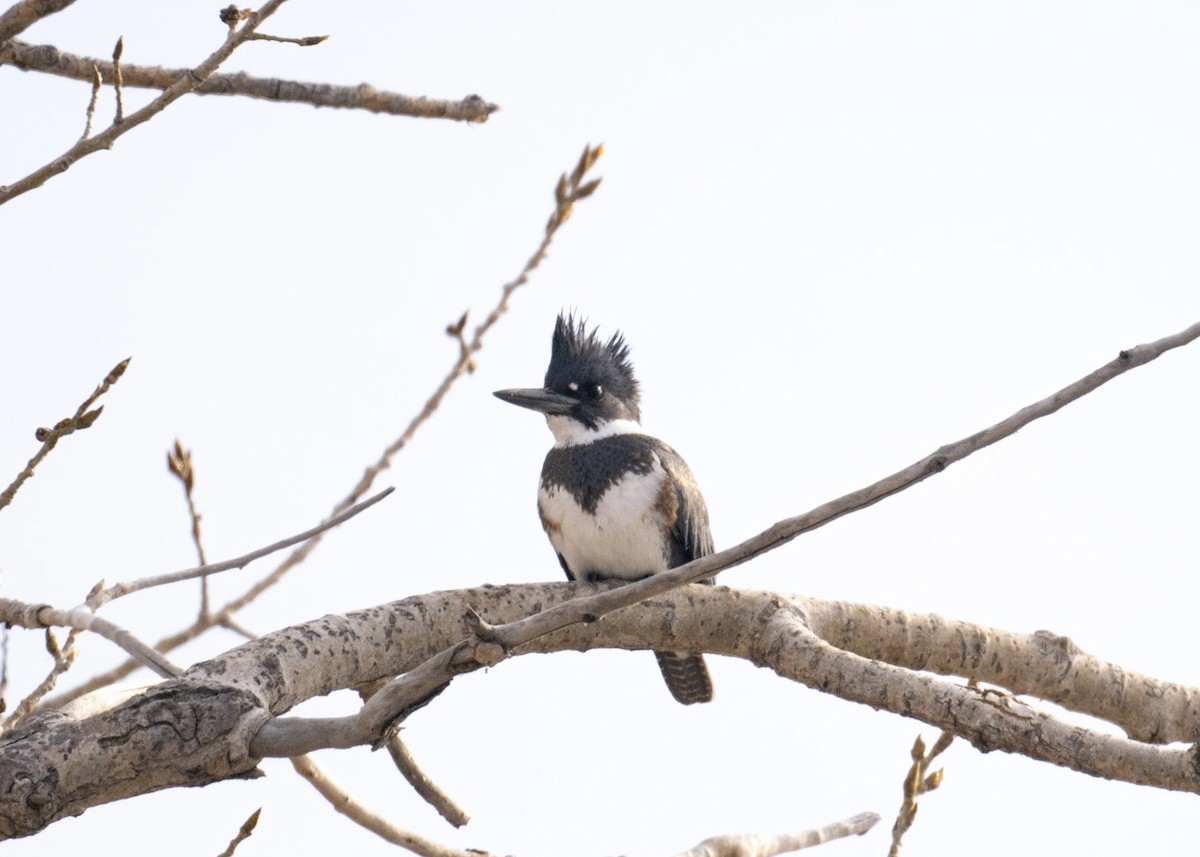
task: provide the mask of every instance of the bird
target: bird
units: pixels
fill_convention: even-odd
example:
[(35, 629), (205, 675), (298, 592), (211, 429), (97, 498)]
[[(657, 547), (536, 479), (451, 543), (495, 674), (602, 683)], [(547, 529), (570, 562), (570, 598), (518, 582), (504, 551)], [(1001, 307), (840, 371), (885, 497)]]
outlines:
[[(606, 340), (572, 314), (558, 315), (552, 339), (550, 360), (542, 388), (498, 390), (493, 395), (506, 402), (544, 414), (555, 441), (543, 462), (537, 500), (539, 518), (569, 581), (639, 580), (714, 552), (706, 503), (685, 460), (670, 446), (644, 431), (640, 422), (640, 391), (623, 334), (616, 332)], [(713, 699), (712, 683), (702, 655), (684, 652), (654, 651), (661, 671), (671, 695), (684, 706)]]

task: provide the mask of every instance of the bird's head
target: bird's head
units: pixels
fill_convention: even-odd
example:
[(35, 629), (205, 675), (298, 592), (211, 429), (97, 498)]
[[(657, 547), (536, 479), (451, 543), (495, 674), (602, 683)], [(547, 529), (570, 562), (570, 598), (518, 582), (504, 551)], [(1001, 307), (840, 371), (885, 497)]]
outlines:
[(493, 394), (504, 401), (544, 413), (560, 445), (587, 441), (601, 435), (633, 430), (640, 419), (638, 386), (629, 357), (629, 349), (621, 333), (615, 333), (606, 341), (601, 339), (595, 330), (588, 331), (584, 320), (576, 321), (572, 315), (559, 315), (553, 334), (550, 363), (541, 389), (511, 389), (497, 391)]

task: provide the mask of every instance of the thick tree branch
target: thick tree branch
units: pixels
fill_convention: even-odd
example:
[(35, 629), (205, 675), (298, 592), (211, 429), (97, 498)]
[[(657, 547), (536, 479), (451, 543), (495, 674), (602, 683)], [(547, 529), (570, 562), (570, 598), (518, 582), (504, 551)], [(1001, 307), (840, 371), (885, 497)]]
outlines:
[[(193, 91), (200, 95), (242, 96), (277, 102), (309, 104), (316, 107), (364, 110), (375, 113), (422, 118), (438, 118), (475, 123), (485, 122), (499, 107), (474, 94), (458, 99), (436, 99), (378, 90), (367, 84), (348, 86), (258, 77), (243, 73), (211, 75)], [(9, 44), (0, 46), (0, 66), (7, 65), (26, 71), (37, 71), (87, 82), (91, 80), (93, 66), (98, 69), (105, 80), (114, 80), (114, 63), (96, 58), (84, 57), (63, 51), (52, 45), (32, 45), (13, 39)], [(124, 86), (164, 90), (168, 89), (190, 74), (190, 70), (121, 63)]]
[[(607, 590), (567, 584), (496, 588), (419, 597), (278, 632), (193, 668), (185, 676), (155, 688), (153, 693), (188, 692), (197, 683), (255, 699), (254, 730), (229, 728), (244, 744), (224, 749), (223, 757), (243, 760), (248, 771), (256, 757), (270, 753), (296, 754), (297, 748), (384, 742), (398, 721), (429, 700), (455, 675), (493, 664), (514, 653), (609, 646), (707, 652), (744, 657), (792, 679), (851, 700), (912, 717), (964, 737), (980, 750), (1004, 749), (1099, 776), (1175, 790), (1200, 791), (1200, 769), (1194, 749), (1166, 749), (1065, 724), (1011, 697), (933, 678), (926, 671), (990, 682), (1017, 692), (1038, 692), (1075, 710), (1107, 718), (1144, 740), (1195, 742), (1200, 735), (1200, 691), (1133, 675), (1078, 652), (1067, 640), (1044, 633), (1027, 637), (893, 611), (700, 586), (663, 596), (664, 589), (746, 560), (813, 528), (913, 484), (1081, 396), (1115, 376), (1200, 336), (1200, 324), (1178, 334), (1119, 354), (1118, 359), (1050, 397), (867, 488), (775, 526), (739, 546), (647, 580)], [(356, 687), (400, 674), (351, 717), (314, 720), (278, 717), (301, 701), (345, 687)], [(22, 836), (59, 817), (39, 795), (31, 819), (19, 811), (0, 825)], [(55, 804), (77, 808), (113, 798), (72, 794)], [(40, 757), (50, 782), (60, 782), (59, 757)], [(112, 711), (136, 710), (137, 698)], [(618, 609), (640, 599), (650, 599), (634, 609)], [(568, 595), (587, 590), (595, 594), (573, 599)], [(602, 622), (589, 621), (616, 609)], [(28, 717), (26, 724), (53, 716)]]
[[(238, 753), (248, 745), (250, 737), (267, 717), (253, 696), (220, 685), (188, 682), (163, 689), (151, 688), (116, 708), (78, 718), (67, 712), (50, 712), (31, 715), (0, 740), (0, 839), (33, 834), (55, 820), (79, 814), (91, 806), (170, 787), (255, 775), (253, 763)], [(59, 762), (45, 764), (56, 756)]]
[[(588, 623), (563, 629), (523, 644), (518, 654), (608, 647), (702, 651), (743, 658), (813, 688), (922, 721), (965, 738), (982, 751), (1002, 749), (1098, 776), (1200, 794), (1200, 772), (1194, 747), (1164, 747), (1112, 736), (1063, 722), (1009, 695), (934, 677), (930, 672), (969, 678), (1016, 690), (1022, 674), (1054, 670), (1072, 679), (1071, 690), (1057, 694), (1071, 709), (1098, 716), (1112, 711), (1118, 675), (1122, 692), (1118, 721), (1164, 742), (1196, 741), (1200, 734), (1200, 691), (1121, 671), (1065, 645), (1045, 646), (1048, 634), (1022, 635), (894, 610), (720, 587), (693, 586)], [(265, 734), (287, 735), (292, 719), (279, 717), (302, 700), (416, 670), (431, 658), (489, 646), (473, 637), (472, 610), (497, 628), (602, 587), (559, 583), (493, 587), (424, 595), (279, 631), (225, 653), (106, 711), (34, 713), (0, 742), (0, 781), (16, 784), (0, 798), (0, 835), (30, 835), (60, 817), (106, 801), (171, 785), (198, 785), (253, 771)], [(146, 709), (173, 711), (166, 743), (141, 734), (162, 728)], [(94, 771), (129, 772), (119, 784), (102, 789)], [(294, 720), (312, 739), (326, 726), (321, 720)], [(329, 729), (330, 745), (344, 747), (343, 735)], [(66, 755), (53, 749), (69, 744), (79, 748)]]
[[(1025, 675), (1064, 675), (1068, 684), (1047, 694), (1047, 698), (1081, 713), (1106, 717), (1135, 734), (1152, 734), (1158, 742), (1193, 742), (1200, 738), (1200, 691), (1133, 674), (1060, 643), (1047, 647), (1046, 639), (1063, 640), (1047, 633), (1023, 635), (884, 608), (697, 586), (610, 615), (600, 622), (563, 629), (524, 644), (518, 654), (609, 646), (703, 651), (745, 658), (813, 688), (919, 720), (962, 736), (982, 750), (1005, 749), (1092, 774), (1177, 790), (1200, 791), (1200, 777), (1188, 751), (1168, 750), (1071, 726), (1034, 710), (1013, 697), (932, 678), (926, 672), (970, 678), (1021, 693)], [(520, 615), (568, 601), (572, 584), (542, 584), (445, 593), (397, 602), (386, 611), (320, 619), (322, 634), (341, 639), (361, 632), (357, 621), (388, 621), (425, 632), (388, 642), (407, 651), (394, 673), (440, 673), (448, 660), (459, 671), (472, 669), (471, 660), (489, 644), (471, 641), (472, 619), (455, 616), (453, 606), (488, 605), (479, 611), (500, 624), (520, 621)], [(354, 733), (368, 741), (364, 722), (351, 727), (350, 718), (284, 719), (273, 721), (256, 737), (254, 756), (270, 743), (290, 736), (344, 747)], [(264, 701), (275, 713), (300, 701), (289, 694), (325, 694), (333, 688), (312, 681), (319, 674), (328, 681), (327, 662), (321, 670), (298, 666), (276, 676), (253, 668), (252, 686), (287, 688), (284, 696), (267, 695)], [(238, 660), (252, 652), (252, 643), (195, 669), (203, 675), (217, 663), (220, 675), (241, 673), (227, 658)], [(378, 712), (365, 720), (384, 730), (388, 714)], [(292, 645), (270, 634), (275, 650), (288, 650)], [(417, 682), (419, 689), (437, 684), (428, 678)], [(285, 742), (273, 751), (285, 754), (292, 748)]]

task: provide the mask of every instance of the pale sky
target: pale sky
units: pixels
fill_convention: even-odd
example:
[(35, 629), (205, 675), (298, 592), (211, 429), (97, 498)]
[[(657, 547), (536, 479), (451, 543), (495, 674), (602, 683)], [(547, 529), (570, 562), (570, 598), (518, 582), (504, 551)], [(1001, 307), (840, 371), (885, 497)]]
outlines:
[[(1200, 8), (1180, 3), (290, 3), (263, 28), (279, 35), (331, 34), (319, 48), (253, 43), (225, 69), (456, 99), (474, 92), (502, 107), (484, 126), (194, 96), (0, 211), (0, 479), (5, 485), (37, 448), (32, 431), (66, 416), (120, 358), (134, 359), (94, 428), (64, 440), (0, 518), (3, 595), (70, 607), (102, 576), (111, 582), (194, 565), (185, 504), (162, 459), (176, 437), (193, 450), (207, 555), (226, 559), (313, 525), (422, 406), (456, 356), (443, 327), (469, 309), (478, 322), (539, 242), (557, 178), (589, 143), (605, 143), (601, 188), (576, 213), (440, 411), (382, 478), (397, 494), (332, 536), (243, 622), (258, 632), (428, 591), (561, 577), (534, 510), (538, 467), (552, 439), (541, 418), (497, 402), (491, 390), (541, 384), (555, 315), (566, 307), (627, 336), (643, 387), (643, 424), (686, 456), (706, 496), (718, 548), (871, 482), (1060, 388), (1133, 346), (1177, 331), (1198, 320)], [(716, 701), (688, 709), (671, 702), (649, 653), (599, 652), (518, 659), (461, 679), (407, 723), (405, 738), (427, 772), (474, 816), (455, 832), (409, 790), (383, 754), (326, 751), (317, 757), (365, 803), (423, 836), (518, 855), (670, 855), (716, 833), (797, 831), (870, 810), (885, 818), (870, 836), (825, 846), (829, 853), (884, 855), (913, 739), (937, 730), (787, 683), (746, 663), (710, 657)], [(1200, 686), (1195, 640), (1200, 347), (1171, 353), (921, 485), (722, 576), (723, 584), (880, 604), (1027, 632), (1047, 628), (1130, 670)], [(945, 784), (923, 801), (906, 854), (1169, 853), (1190, 836), (1196, 798), (1101, 780), (957, 742), (944, 756)], [(100, 807), (4, 849), (15, 857), (100, 845), (100, 852), (217, 854), (259, 805), (260, 827), (237, 854), (398, 853), (340, 817), (280, 759), (262, 780), (167, 792)], [(23, 40), (105, 58), (122, 34), (128, 63), (193, 66), (224, 38), (214, 5), (144, 1), (77, 5), (22, 34)], [(87, 85), (0, 67), (0, 185), (64, 152), (82, 131)], [(191, 585), (125, 598), (109, 615), (150, 641), (189, 622), (198, 604)], [(40, 634), (10, 634), (10, 705), (49, 669)], [(120, 659), (106, 640), (86, 638), (72, 681)], [(214, 632), (174, 656), (191, 664), (238, 642)], [(272, 566), (263, 562), (215, 582), (216, 598), (232, 596)], [(306, 710), (349, 713), (349, 695)]]

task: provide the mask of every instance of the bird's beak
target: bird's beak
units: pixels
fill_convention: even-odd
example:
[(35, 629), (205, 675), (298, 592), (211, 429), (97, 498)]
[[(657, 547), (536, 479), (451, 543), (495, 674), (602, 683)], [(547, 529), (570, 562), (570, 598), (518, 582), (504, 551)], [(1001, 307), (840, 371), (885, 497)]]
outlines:
[(561, 415), (568, 414), (578, 403), (576, 399), (543, 389), (507, 389), (493, 392), (495, 396), (503, 401), (549, 415)]

